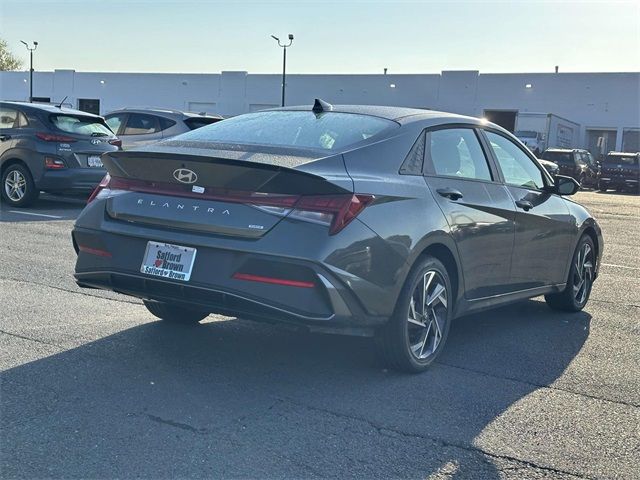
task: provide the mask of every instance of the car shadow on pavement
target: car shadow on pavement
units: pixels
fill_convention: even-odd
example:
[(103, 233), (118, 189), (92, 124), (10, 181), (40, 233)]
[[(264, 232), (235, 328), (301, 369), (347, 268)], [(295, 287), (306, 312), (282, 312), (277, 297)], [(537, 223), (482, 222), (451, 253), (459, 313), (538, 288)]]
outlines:
[(558, 379), (582, 347), (589, 334), (590, 315), (553, 313), (541, 301), (530, 301), (457, 320), (452, 327), (447, 347), (437, 364), (424, 374), (408, 375), (385, 370), (374, 361), (370, 339), (305, 334), (239, 320), (213, 321), (189, 328), (154, 321), (2, 372), (2, 469), (4, 477), (163, 478), (187, 477), (276, 478), (346, 477), (385, 478), (425, 478), (437, 474), (447, 478), (499, 478), (501, 453), (483, 445), (478, 436), (518, 400)]
[(78, 216), (86, 204), (87, 196), (60, 196), (49, 194), (42, 194), (34, 204), (26, 208), (12, 207), (5, 202), (0, 200), (0, 222), (6, 223), (21, 222), (35, 222), (65, 220), (73, 220)]

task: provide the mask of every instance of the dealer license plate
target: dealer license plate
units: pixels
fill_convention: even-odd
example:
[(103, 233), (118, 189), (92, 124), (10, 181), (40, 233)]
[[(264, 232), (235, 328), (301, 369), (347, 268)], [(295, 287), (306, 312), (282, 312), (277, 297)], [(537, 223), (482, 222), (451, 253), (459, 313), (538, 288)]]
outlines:
[(144, 256), (140, 271), (142, 273), (175, 280), (188, 281), (190, 277), (196, 254), (196, 249), (188, 247), (149, 241)]
[(101, 160), (100, 156), (88, 156), (87, 163), (89, 167), (99, 167), (97, 168), (103, 167), (103, 164)]

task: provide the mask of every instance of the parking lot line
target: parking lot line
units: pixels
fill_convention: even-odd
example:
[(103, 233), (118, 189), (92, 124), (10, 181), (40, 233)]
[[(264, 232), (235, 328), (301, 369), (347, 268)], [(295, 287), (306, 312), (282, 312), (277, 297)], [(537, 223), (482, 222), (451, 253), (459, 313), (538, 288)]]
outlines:
[(640, 270), (640, 267), (634, 267), (622, 265), (612, 264), (602, 263), (603, 266), (614, 267), (619, 268), (636, 270)]
[(13, 213), (25, 215), (37, 216), (55, 219), (61, 219), (64, 217), (60, 216), (52, 215), (35, 213), (31, 212), (19, 211), (13, 210), (9, 210), (10, 213)]

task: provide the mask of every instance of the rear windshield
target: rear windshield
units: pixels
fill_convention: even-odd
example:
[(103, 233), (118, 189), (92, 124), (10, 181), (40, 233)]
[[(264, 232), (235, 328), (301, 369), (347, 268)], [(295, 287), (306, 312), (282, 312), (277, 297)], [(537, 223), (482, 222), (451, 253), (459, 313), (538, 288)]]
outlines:
[(101, 119), (97, 119), (93, 117), (86, 117), (84, 116), (55, 114), (50, 116), (50, 120), (56, 128), (68, 133), (92, 136), (111, 136), (114, 134)]
[(638, 156), (636, 155), (625, 156), (619, 155), (609, 155), (605, 157), (605, 163), (610, 164), (638, 165)]
[(519, 138), (537, 138), (537, 132), (533, 131), (515, 131), (515, 136)]
[(574, 164), (573, 153), (571, 152), (547, 152), (542, 153), (542, 158), (559, 164)]
[(293, 111), (274, 111), (272, 112), (258, 112), (238, 116), (174, 137), (174, 140), (270, 145), (329, 150), (341, 149), (374, 136), (385, 130), (400, 126), (396, 123), (386, 119), (364, 115), (332, 112), (318, 114), (308, 111), (301, 112)]
[(217, 118), (197, 117), (193, 117), (185, 120), (186, 125), (192, 130), (194, 130), (217, 122), (221, 120)]

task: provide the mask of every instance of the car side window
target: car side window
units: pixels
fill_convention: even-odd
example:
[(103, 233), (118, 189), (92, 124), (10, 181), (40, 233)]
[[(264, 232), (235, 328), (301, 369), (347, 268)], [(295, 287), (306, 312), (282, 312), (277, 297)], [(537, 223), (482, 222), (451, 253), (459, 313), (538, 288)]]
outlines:
[(542, 172), (526, 154), (513, 142), (504, 136), (488, 131), (485, 132), (507, 184), (526, 188), (541, 189), (545, 186)]
[(5, 129), (9, 129), (14, 128), (17, 124), (18, 112), (17, 110), (5, 107), (0, 107), (0, 128)]
[(162, 117), (158, 117), (160, 124), (160, 131), (163, 131), (175, 125), (176, 123), (175, 121)]
[(22, 112), (18, 112), (17, 118), (16, 121), (15, 128), (25, 128), (29, 126), (29, 124), (27, 118)]
[(124, 131), (124, 135), (138, 135), (155, 133), (159, 130), (157, 118), (151, 115), (133, 113), (129, 115)]
[(432, 131), (428, 133), (426, 145), (428, 163), (427, 168), (437, 175), (450, 176), (472, 179), (491, 181), (492, 177), (487, 161), (474, 130), (470, 128), (452, 128)]
[(125, 116), (124, 114), (116, 114), (109, 116), (105, 117), (105, 120), (110, 129), (116, 134), (118, 133), (121, 127), (124, 120)]

